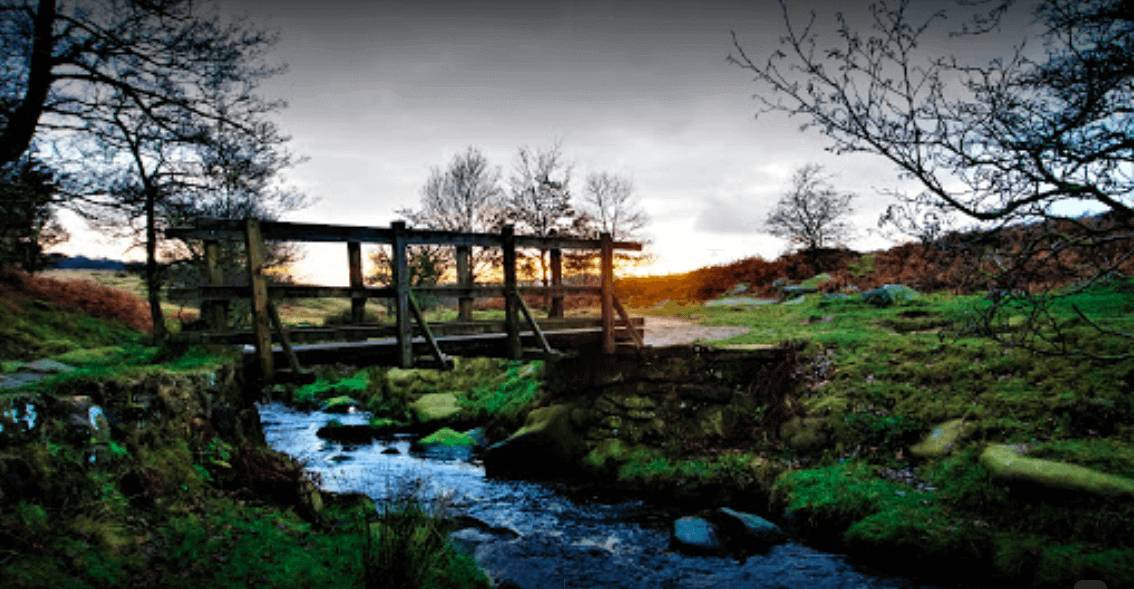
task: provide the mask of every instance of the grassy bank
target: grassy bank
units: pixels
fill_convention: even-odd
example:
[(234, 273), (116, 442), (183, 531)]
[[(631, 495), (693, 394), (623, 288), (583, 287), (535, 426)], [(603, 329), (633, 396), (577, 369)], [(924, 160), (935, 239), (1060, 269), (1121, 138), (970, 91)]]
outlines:
[(88, 281), (70, 282), (8, 275), (0, 287), (0, 358), (5, 372), (16, 372), (24, 362), (50, 357), (78, 369), (0, 394), (0, 578), (4, 587), (311, 587), (488, 587), (489, 583), (470, 558), (448, 546), (445, 520), (424, 497), (410, 491), (379, 507), (364, 498), (321, 494), (299, 463), (264, 446), (235, 387), (230, 355), (219, 349), (192, 348), (178, 353), (144, 345), (144, 333), (131, 324), (146, 311), (138, 296)]
[[(1134, 327), (1134, 285), (1124, 278), (1068, 298), (1052, 309), (1052, 319), (1063, 331), (1058, 336), (1069, 348), (1112, 359), (1039, 355), (1007, 348), (971, 331), (973, 310), (989, 303), (981, 296), (925, 295), (888, 307), (873, 307), (857, 297), (810, 295), (794, 304), (755, 306), (664, 305), (651, 311), (681, 316), (709, 325), (741, 325), (751, 330), (727, 343), (749, 344), (807, 340), (804, 384), (798, 400), (803, 416), (776, 439), (756, 440), (749, 450), (714, 448), (702, 456), (661, 457), (644, 455), (626, 461), (619, 476), (688, 478), (690, 472), (746, 472), (742, 466), (765, 461), (774, 474), (771, 512), (787, 509), (789, 523), (810, 540), (887, 562), (915, 562), (921, 571), (935, 560), (946, 574), (951, 563), (966, 562), (969, 574), (1008, 578), (1028, 585), (1069, 586), (1079, 579), (1104, 579), (1110, 587), (1134, 585), (1134, 508), (1128, 498), (996, 477), (979, 458), (990, 444), (1010, 444), (1028, 457), (1081, 466), (1103, 473), (1134, 480), (1134, 361), (1126, 357), (1128, 341), (1092, 330), (1071, 307), (1116, 322), (1127, 333)], [(910, 450), (944, 421), (963, 419), (965, 434), (939, 455), (917, 456)], [(1022, 315), (1005, 322), (1004, 329), (1019, 328)]]

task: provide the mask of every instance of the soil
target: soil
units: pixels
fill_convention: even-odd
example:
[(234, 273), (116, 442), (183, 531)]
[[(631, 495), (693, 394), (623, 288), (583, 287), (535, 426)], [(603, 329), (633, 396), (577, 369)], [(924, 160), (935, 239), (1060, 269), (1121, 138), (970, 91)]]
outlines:
[(748, 327), (728, 326), (722, 326), (712, 327), (699, 325), (691, 321), (672, 317), (646, 316), (645, 321), (645, 343), (649, 346), (657, 347), (690, 343), (700, 340), (715, 340), (724, 339), (744, 334), (748, 331)]

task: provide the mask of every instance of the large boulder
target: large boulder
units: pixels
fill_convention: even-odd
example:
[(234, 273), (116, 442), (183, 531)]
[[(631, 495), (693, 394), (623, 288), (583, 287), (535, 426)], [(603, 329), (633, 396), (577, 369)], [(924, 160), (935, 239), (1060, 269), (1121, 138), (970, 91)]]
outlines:
[(586, 420), (586, 412), (569, 403), (536, 409), (530, 412), (524, 426), (508, 438), (487, 448), (483, 458), (487, 476), (552, 477), (570, 473), (576, 469), (578, 459), (584, 455), (587, 449), (583, 436)]
[(679, 518), (674, 522), (670, 540), (670, 549), (693, 555), (720, 555), (726, 552), (725, 546), (721, 541), (715, 525), (709, 521), (699, 517), (688, 516)]
[(1083, 467), (1059, 462), (1022, 456), (1016, 446), (1007, 445), (990, 445), (981, 455), (980, 462), (990, 470), (994, 477), (1014, 481), (1024, 481), (1053, 489), (1083, 492), (1103, 496), (1117, 496), (1134, 497), (1134, 481), (1121, 477), (1107, 474)]
[(452, 419), (458, 416), (461, 411), (456, 394), (450, 393), (431, 393), (422, 395), (409, 406), (417, 422), (422, 423)]

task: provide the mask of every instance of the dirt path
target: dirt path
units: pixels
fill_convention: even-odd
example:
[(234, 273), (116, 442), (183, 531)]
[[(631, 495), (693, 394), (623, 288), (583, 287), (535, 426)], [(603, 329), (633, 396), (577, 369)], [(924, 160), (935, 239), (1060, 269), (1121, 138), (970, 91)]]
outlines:
[(723, 339), (743, 334), (748, 331), (748, 327), (730, 326), (702, 326), (688, 320), (670, 317), (645, 316), (645, 343), (650, 346), (662, 346), (691, 343), (697, 340), (712, 340)]

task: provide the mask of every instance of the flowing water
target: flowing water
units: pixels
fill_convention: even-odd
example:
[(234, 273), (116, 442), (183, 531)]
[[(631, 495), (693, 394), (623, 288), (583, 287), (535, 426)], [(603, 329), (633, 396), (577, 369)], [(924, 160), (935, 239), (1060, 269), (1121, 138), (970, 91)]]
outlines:
[(319, 439), (314, 432), (332, 417), (345, 424), (366, 423), (366, 414), (331, 415), (319, 412), (298, 412), (276, 402), (259, 407), (265, 436), (270, 446), (305, 461), (308, 470), (319, 475), (326, 491), (364, 493), (379, 502), (390, 497), (405, 480), (420, 480), (429, 496), (443, 496), (455, 514), (470, 516), (490, 525), (462, 530), (454, 535), (494, 578), (525, 589), (547, 589), (593, 587), (645, 588), (797, 588), (932, 589), (905, 579), (881, 576), (856, 569), (838, 555), (821, 552), (791, 541), (740, 562), (727, 557), (694, 557), (668, 551), (669, 529), (676, 515), (635, 500), (612, 504), (595, 500), (573, 500), (550, 484), (524, 481), (488, 479), (478, 464), (457, 460), (440, 460), (410, 455), (411, 436), (400, 436), (362, 446), (348, 446)]

